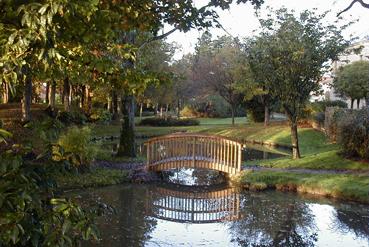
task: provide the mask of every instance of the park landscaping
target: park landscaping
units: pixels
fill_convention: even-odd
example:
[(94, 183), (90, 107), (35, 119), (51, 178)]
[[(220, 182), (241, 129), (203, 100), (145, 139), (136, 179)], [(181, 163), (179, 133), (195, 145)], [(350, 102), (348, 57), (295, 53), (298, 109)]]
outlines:
[[(356, 99), (358, 108), (364, 97), (369, 102), (368, 74), (369, 62), (363, 61), (340, 67), (330, 68), (327, 63), (340, 61), (342, 54), (360, 54), (363, 47), (352, 48), (353, 40), (344, 37), (344, 31), (352, 25), (339, 18), (332, 24), (325, 19), (328, 13), (314, 9), (297, 12), (283, 7), (256, 16), (259, 23), (258, 32), (249, 37), (233, 37), (223, 28), (226, 34), (215, 38), (209, 30), (222, 27), (218, 10), (228, 10), (232, 5), (250, 3), (257, 11), (265, 0), (207, 0), (202, 8), (192, 1), (145, 0), (125, 1), (36, 0), (32, 1), (0, 1), (0, 246), (48, 246), (65, 247), (80, 246), (82, 241), (99, 240), (99, 231), (96, 225), (98, 216), (109, 213), (110, 207), (98, 199), (86, 205), (68, 196), (68, 191), (99, 187), (124, 183), (161, 181), (161, 177), (151, 170), (162, 171), (172, 169), (171, 163), (176, 163), (178, 169), (187, 168), (190, 158), (192, 167), (214, 169), (232, 176), (232, 181), (245, 189), (257, 191), (272, 189), (315, 194), (369, 204), (369, 107), (350, 111), (342, 100), (331, 101), (329, 97), (316, 103), (311, 96), (320, 94), (322, 77), (329, 73), (338, 74), (332, 85), (340, 96), (351, 99), (351, 109)], [(187, 32), (192, 29), (202, 30), (192, 53), (185, 54), (179, 59), (174, 58), (181, 48), (174, 42), (170, 43), (166, 38), (176, 31)], [(124, 201), (120, 198), (119, 204), (129, 204), (123, 218), (133, 222), (131, 217), (144, 219), (132, 225), (139, 231), (139, 237), (127, 232), (128, 238), (151, 238), (147, 235), (155, 226), (154, 219), (145, 230), (140, 225), (150, 213), (147, 207), (139, 218), (136, 206), (144, 202), (139, 200)], [(279, 158), (241, 162), (241, 143), (261, 149), (284, 155)], [(184, 137), (170, 136), (165, 140), (158, 138), (147, 146), (147, 157), (142, 144), (148, 139), (178, 132), (195, 133)], [(134, 198), (133, 184), (123, 198)], [(298, 246), (303, 239), (298, 235), (291, 246)], [(153, 204), (153, 197), (145, 192), (147, 199)], [(212, 144), (214, 152), (209, 158), (209, 148)], [(193, 205), (189, 213), (196, 219)], [(196, 197), (188, 198), (194, 206)], [(350, 9), (355, 1), (339, 15)], [(114, 217), (114, 222), (125, 221)], [(277, 238), (282, 234), (271, 234)]]

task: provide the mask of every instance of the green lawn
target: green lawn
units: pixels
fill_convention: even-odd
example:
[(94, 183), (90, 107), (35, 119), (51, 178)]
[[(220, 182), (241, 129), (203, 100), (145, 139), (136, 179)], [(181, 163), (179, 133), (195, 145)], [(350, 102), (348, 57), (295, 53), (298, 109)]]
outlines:
[[(299, 136), (302, 158), (298, 160), (294, 160), (289, 156), (282, 158), (270, 160), (253, 161), (245, 164), (248, 165), (256, 165), (279, 168), (297, 168), (320, 169), (353, 170), (369, 170), (369, 163), (361, 162), (346, 159), (337, 154), (341, 148), (336, 144), (328, 143), (323, 133), (309, 128), (299, 128)], [(251, 140), (270, 142), (286, 145), (290, 145), (290, 128), (281, 122), (273, 122), (268, 128), (264, 128), (263, 123), (246, 123), (246, 118), (238, 118), (238, 121), (242, 121), (245, 123), (233, 125), (224, 123), (231, 119), (206, 119), (202, 118), (199, 126), (179, 127), (157, 127), (137, 126), (137, 135), (152, 136), (163, 135), (175, 132), (182, 131), (211, 134), (224, 136), (242, 141)], [(111, 125), (107, 126), (97, 126), (93, 127), (93, 131), (96, 136), (109, 135), (119, 135), (120, 125)]]

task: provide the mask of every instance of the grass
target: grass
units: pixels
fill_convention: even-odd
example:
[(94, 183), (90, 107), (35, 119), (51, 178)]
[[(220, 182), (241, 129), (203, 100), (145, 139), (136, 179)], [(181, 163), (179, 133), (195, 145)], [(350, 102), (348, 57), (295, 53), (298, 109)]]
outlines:
[(260, 190), (268, 188), (273, 188), (284, 191), (295, 191), (303, 193), (315, 194), (328, 197), (341, 198), (339, 199), (356, 201), (364, 203), (369, 203), (369, 176), (340, 175), (334, 174), (314, 174), (298, 173), (280, 172), (260, 171), (256, 172), (250, 171), (245, 171), (239, 176), (238, 184), (247, 189)]
[[(299, 132), (300, 150), (303, 157), (298, 160), (294, 160), (289, 156), (271, 160), (263, 160), (248, 162), (245, 165), (258, 165), (267, 167), (284, 168), (324, 169), (333, 170), (369, 170), (369, 164), (364, 162), (355, 161), (344, 158), (337, 153), (340, 151), (339, 145), (330, 143), (326, 139), (324, 134), (311, 128), (299, 128)], [(286, 146), (290, 145), (290, 128), (283, 122), (273, 122), (269, 127), (265, 128), (262, 123), (246, 123), (245, 119), (241, 118), (236, 119), (245, 123), (233, 125), (223, 123), (230, 121), (230, 119), (207, 119), (201, 118), (199, 126), (179, 127), (157, 127), (137, 126), (137, 136), (144, 136), (148, 137), (162, 135), (180, 131), (185, 131), (195, 133), (203, 133), (224, 136), (241, 141), (252, 140), (281, 144)], [(93, 132), (95, 136), (113, 135), (118, 136), (120, 129), (120, 125), (99, 126), (97, 125), (93, 127)]]
[(113, 169), (108, 169), (96, 168), (88, 172), (75, 174), (71, 173), (58, 173), (52, 174), (52, 178), (55, 180), (58, 187), (63, 190), (72, 189), (94, 187), (98, 187), (110, 185), (120, 184), (124, 182), (128, 182), (128, 171), (125, 171)]

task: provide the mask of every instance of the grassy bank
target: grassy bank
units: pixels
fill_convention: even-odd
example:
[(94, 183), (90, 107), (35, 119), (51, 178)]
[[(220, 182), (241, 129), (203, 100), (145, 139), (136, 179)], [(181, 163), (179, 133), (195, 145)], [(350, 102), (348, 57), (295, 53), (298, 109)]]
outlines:
[(111, 185), (120, 184), (128, 181), (128, 171), (117, 170), (113, 169), (106, 169), (98, 168), (96, 169), (91, 169), (91, 171), (84, 173), (73, 174), (71, 173), (57, 173), (52, 175), (52, 178), (56, 181), (57, 185), (61, 190), (73, 189), (77, 189), (92, 187), (99, 187)]
[(260, 171), (256, 172), (250, 171), (243, 171), (238, 180), (239, 185), (247, 189), (256, 190), (275, 189), (283, 191), (295, 191), (303, 193), (315, 194), (323, 196), (355, 201), (365, 203), (369, 203), (369, 176), (340, 175), (332, 174), (312, 174), (300, 173), (278, 172)]

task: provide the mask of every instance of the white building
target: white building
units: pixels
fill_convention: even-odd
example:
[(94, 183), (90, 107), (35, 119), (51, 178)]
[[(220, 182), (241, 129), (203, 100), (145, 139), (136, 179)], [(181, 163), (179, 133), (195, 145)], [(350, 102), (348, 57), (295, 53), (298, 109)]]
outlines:
[[(332, 63), (332, 75), (328, 75), (323, 77), (320, 83), (322, 88), (323, 94), (320, 96), (313, 96), (310, 101), (333, 100), (342, 100), (346, 102), (350, 108), (351, 102), (351, 98), (343, 98), (336, 94), (334, 90), (331, 86), (333, 81), (334, 73), (341, 67), (356, 61), (362, 61), (364, 60), (369, 61), (369, 35), (367, 38), (359, 42), (355, 43), (347, 49), (348, 53), (343, 55), (339, 56), (339, 60)], [(359, 108), (366, 106), (366, 99), (361, 99)], [(354, 110), (357, 106), (356, 100), (354, 103)]]

